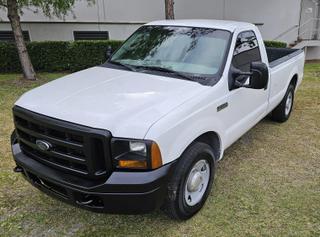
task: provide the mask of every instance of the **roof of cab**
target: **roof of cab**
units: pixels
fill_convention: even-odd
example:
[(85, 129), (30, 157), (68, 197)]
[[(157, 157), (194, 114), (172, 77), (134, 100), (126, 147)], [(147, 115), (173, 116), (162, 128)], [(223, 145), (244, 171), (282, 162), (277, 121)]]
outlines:
[(186, 20), (166, 20), (154, 21), (147, 24), (145, 25), (157, 25), (172, 26), (176, 26), (197, 27), (210, 28), (226, 30), (233, 32), (238, 28), (250, 28), (255, 27), (254, 25), (250, 23), (234, 21), (216, 20), (195, 19), (188, 19)]

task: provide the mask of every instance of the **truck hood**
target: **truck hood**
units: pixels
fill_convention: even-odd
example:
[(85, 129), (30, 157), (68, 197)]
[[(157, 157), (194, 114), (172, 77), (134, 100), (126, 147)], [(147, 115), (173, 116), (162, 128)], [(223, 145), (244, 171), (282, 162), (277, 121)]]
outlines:
[(94, 67), (89, 69), (69, 75), (41, 86), (26, 93), (17, 101), (15, 105), (22, 107), (31, 111), (51, 117), (90, 127), (109, 130), (115, 137), (143, 138), (152, 124), (181, 104), (205, 90), (207, 87), (194, 82), (172, 78), (153, 75), (142, 73), (111, 69), (103, 67)]

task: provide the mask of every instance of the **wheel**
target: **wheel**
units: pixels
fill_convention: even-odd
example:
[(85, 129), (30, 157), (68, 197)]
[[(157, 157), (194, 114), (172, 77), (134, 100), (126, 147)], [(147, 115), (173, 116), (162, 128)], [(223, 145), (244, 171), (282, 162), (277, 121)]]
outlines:
[(295, 89), (294, 85), (290, 84), (286, 93), (283, 99), (279, 105), (272, 111), (271, 115), (271, 119), (278, 122), (284, 122), (288, 120), (292, 111), (294, 100), (294, 93)]
[(162, 208), (172, 219), (185, 220), (190, 218), (200, 210), (204, 204), (211, 190), (215, 172), (215, 157), (211, 147), (204, 143), (198, 142), (192, 144), (183, 154), (180, 158), (175, 168), (175, 171), (168, 185), (168, 193), (164, 204)]

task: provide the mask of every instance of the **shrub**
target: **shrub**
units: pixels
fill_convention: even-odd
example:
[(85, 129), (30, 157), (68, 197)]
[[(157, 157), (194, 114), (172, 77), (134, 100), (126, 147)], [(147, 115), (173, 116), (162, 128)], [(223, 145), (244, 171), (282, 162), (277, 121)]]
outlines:
[[(36, 71), (44, 71), (48, 72), (57, 71), (75, 71), (101, 64), (106, 61), (106, 53), (108, 46), (111, 46), (114, 51), (116, 49), (121, 45), (122, 41), (77, 41), (73, 42), (61, 41), (47, 41), (43, 42), (31, 42), (27, 43), (27, 47), (31, 60)], [(0, 72), (4, 73), (9, 72), (17, 72), (21, 71), (21, 68), (15, 44), (10, 42), (0, 42)]]
[(264, 41), (266, 47), (282, 48), (286, 48), (287, 47), (287, 43), (279, 41)]
[(15, 44), (13, 43), (7, 43), (1, 42), (0, 45), (0, 72), (15, 72), (20, 70), (20, 63), (16, 48)]
[[(120, 41), (105, 40), (105, 41), (60, 41), (32, 42), (27, 43), (28, 51), (34, 67), (36, 71), (45, 71), (49, 72), (56, 71), (76, 71), (97, 65), (99, 65), (106, 61), (106, 52), (108, 47), (111, 46), (114, 51), (123, 43)], [(8, 42), (0, 42), (0, 72), (4, 73), (11, 72), (17, 72), (21, 71), (21, 68), (18, 55), (14, 43)], [(266, 47), (275, 47), (282, 48), (286, 47), (286, 43), (277, 41), (265, 41)]]
[(69, 70), (69, 64), (70, 58), (69, 60), (70, 55), (69, 54), (70, 42), (56, 41), (58, 42), (52, 41), (45, 42), (32, 42), (27, 44), (28, 51), (35, 70), (40, 71), (46, 71), (50, 72), (55, 71), (64, 71)]
[(106, 61), (106, 55), (107, 49), (110, 45), (113, 50), (117, 49), (120, 45), (122, 41), (76, 41), (70, 44), (69, 54), (70, 58), (70, 71), (76, 71), (80, 70), (97, 65), (99, 65)]

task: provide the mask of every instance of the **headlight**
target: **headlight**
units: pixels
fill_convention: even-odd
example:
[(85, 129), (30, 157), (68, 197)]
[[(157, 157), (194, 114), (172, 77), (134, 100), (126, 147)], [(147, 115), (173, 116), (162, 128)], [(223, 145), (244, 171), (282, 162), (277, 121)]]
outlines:
[(147, 140), (137, 140), (112, 138), (111, 145), (112, 155), (115, 167), (119, 169), (132, 169), (149, 170), (159, 168), (162, 164), (162, 159), (159, 147), (155, 142)]
[(141, 154), (143, 156), (147, 156), (147, 145), (145, 143), (136, 141), (129, 141), (129, 144), (130, 152), (137, 153)]

